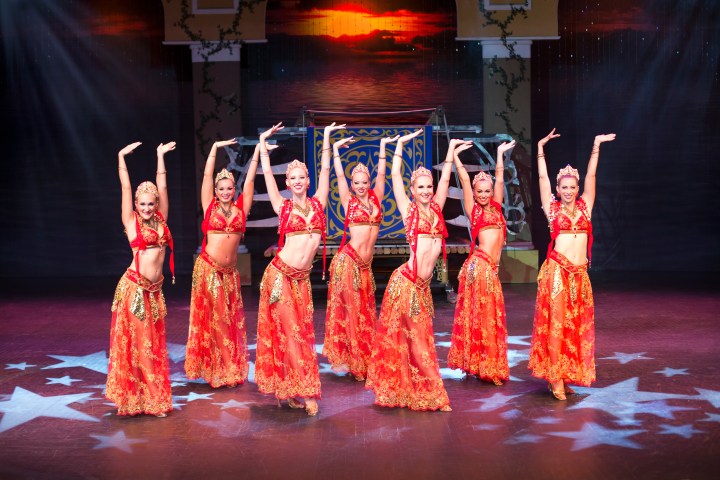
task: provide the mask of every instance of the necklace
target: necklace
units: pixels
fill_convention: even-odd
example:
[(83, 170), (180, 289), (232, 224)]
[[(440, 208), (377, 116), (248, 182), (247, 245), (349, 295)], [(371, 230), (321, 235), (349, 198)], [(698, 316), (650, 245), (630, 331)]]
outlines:
[(151, 219), (147, 220), (143, 219), (143, 222), (142, 220), (143, 225), (152, 229), (156, 231), (158, 230), (158, 220), (157, 220), (154, 215)]
[(230, 204), (229, 208), (226, 210), (220, 202), (218, 202), (217, 205), (220, 210), (225, 218), (229, 219), (232, 213), (232, 204)]
[(357, 198), (359, 207), (364, 211), (370, 216), (372, 216), (373, 212), (373, 205), (370, 203), (366, 206), (360, 199), (356, 197)]
[(562, 209), (571, 220), (573, 222), (578, 212), (577, 208), (577, 204), (573, 204), (573, 208), (572, 209), (566, 208), (568, 207), (564, 204), (563, 203), (562, 208)]
[(296, 210), (300, 213), (301, 213), (303, 217), (307, 217), (310, 214), (311, 210), (311, 206), (308, 204), (305, 205), (305, 207), (301, 207), (298, 203), (294, 202), (293, 201), (293, 205)]

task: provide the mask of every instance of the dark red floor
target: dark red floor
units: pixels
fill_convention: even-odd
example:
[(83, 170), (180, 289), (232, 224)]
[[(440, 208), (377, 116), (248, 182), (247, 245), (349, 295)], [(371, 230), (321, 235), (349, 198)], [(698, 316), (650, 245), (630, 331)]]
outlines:
[[(422, 413), (375, 407), (372, 394), (356, 381), (330, 373), (321, 363), (323, 387), (320, 416), (310, 419), (301, 411), (277, 408), (272, 397), (260, 395), (252, 383), (232, 389), (213, 390), (204, 384), (188, 383), (172, 387), (178, 406), (166, 419), (117, 417), (102, 395), (114, 279), (65, 279), (54, 284), (17, 281), (3, 287), (0, 314), (0, 478), (182, 478), (493, 479), (497, 478), (550, 479), (684, 479), (717, 478), (720, 464), (720, 293), (696, 279), (654, 275), (595, 279), (598, 383), (563, 403), (553, 400), (542, 382), (529, 376), (526, 366), (536, 285), (505, 285), (513, 380), (501, 388), (462, 378), (456, 372), (444, 370), (453, 413)], [(181, 379), (183, 347), (187, 332), (189, 278), (181, 278), (177, 286), (164, 288), (168, 299), (168, 340), (171, 344), (172, 373)], [(453, 310), (439, 290), (435, 298), (438, 353), (444, 367)], [(243, 288), (250, 342), (254, 344), (258, 286)], [(324, 304), (320, 290), (316, 304), (317, 344), (323, 342)]]

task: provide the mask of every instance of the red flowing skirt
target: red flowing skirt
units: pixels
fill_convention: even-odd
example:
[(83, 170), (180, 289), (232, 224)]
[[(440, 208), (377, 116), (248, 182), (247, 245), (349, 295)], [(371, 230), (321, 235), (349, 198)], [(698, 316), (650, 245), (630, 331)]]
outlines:
[(594, 347), (594, 300), (586, 265), (575, 265), (558, 252), (553, 251), (542, 265), (538, 278), (538, 288), (530, 355), (529, 367), (533, 376), (553, 382), (564, 380), (571, 383), (588, 386), (595, 380)]
[(330, 266), (330, 279), (328, 291), (325, 338), (323, 353), (329, 359), (333, 369), (340, 371), (349, 371), (359, 380), (363, 380), (367, 374), (367, 365), (370, 358), (376, 320), (375, 283), (370, 262), (365, 263), (350, 245), (346, 244), (343, 248), (333, 259)]
[(221, 267), (204, 251), (196, 260), (192, 276), (192, 283), (189, 330), (186, 352), (185, 366), (186, 376), (191, 379), (202, 378), (214, 388), (241, 384), (247, 380), (248, 372), (248, 361), (245, 319), (240, 287), (240, 275), (235, 267)]
[(437, 410), (450, 404), (449, 400), (440, 375), (439, 366), (435, 348), (432, 324), (434, 309), (428, 281), (417, 279), (406, 263), (393, 272), (384, 295), (373, 344), (373, 349), (368, 371), (366, 386), (374, 391), (377, 405), (392, 407), (407, 407), (412, 410)]
[(468, 374), (477, 376), (486, 380), (506, 380), (510, 377), (507, 352), (507, 332), (504, 299), (501, 284), (498, 277), (497, 266), (486, 252), (476, 248), (473, 253), (464, 263), (459, 274), (459, 287), (450, 348), (448, 356), (448, 367), (461, 369)]
[(110, 350), (106, 391), (106, 397), (117, 406), (119, 415), (134, 415), (143, 413), (155, 415), (173, 410), (169, 374), (169, 365), (165, 334), (165, 323), (166, 309), (164, 297), (161, 289), (163, 280), (154, 283), (133, 270), (128, 269), (117, 285), (112, 306), (112, 317), (110, 337)]
[(279, 400), (291, 397), (320, 398), (321, 392), (313, 322), (313, 304), (308, 270), (300, 271), (286, 264), (277, 255), (265, 270), (260, 287), (255, 375), (255, 380), (260, 391), (264, 393), (273, 393)]

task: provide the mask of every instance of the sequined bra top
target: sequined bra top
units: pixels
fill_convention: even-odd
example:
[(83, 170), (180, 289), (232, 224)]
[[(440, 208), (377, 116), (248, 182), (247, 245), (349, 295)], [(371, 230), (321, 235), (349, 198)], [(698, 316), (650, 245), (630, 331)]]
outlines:
[(564, 210), (561, 202), (554, 198), (552, 199), (549, 209), (548, 220), (551, 237), (551, 241), (548, 247), (548, 255), (551, 253), (554, 246), (555, 240), (559, 234), (588, 234), (588, 261), (590, 264), (593, 239), (592, 226), (588, 209), (585, 201), (581, 198), (577, 198), (575, 202), (576, 207), (580, 212), (580, 216), (573, 221), (570, 217)]
[(448, 236), (448, 234), (443, 215), (440, 206), (433, 200), (430, 204), (430, 214), (429, 216), (421, 212), (415, 201), (411, 202), (408, 208), (408, 212), (404, 223), (406, 235), (410, 247), (414, 254), (413, 269), (413, 273), (417, 275), (417, 244), (418, 238), (442, 238), (442, 249), (444, 265), (446, 265), (447, 257), (445, 240)]
[(323, 279), (325, 274), (326, 256), (326, 246), (325, 242), (326, 232), (326, 219), (323, 206), (316, 196), (306, 198), (306, 207), (315, 213), (309, 219), (304, 216), (295, 213), (294, 201), (291, 199), (285, 199), (280, 207), (278, 232), (279, 236), (278, 243), (278, 252), (283, 248), (286, 236), (317, 233), (321, 234), (321, 240), (323, 244)]
[(368, 190), (369, 209), (364, 206), (356, 196), (352, 196), (349, 201), (344, 225), (343, 236), (340, 247), (341, 248), (345, 245), (347, 236), (348, 227), (365, 225), (370, 226), (380, 226), (382, 222), (383, 216), (382, 207), (378, 198), (373, 190)]
[(485, 209), (477, 203), (473, 204), (473, 209), (471, 215), (471, 254), (475, 247), (478, 236), (480, 231), (488, 229), (502, 229), (504, 239), (507, 233), (506, 226), (506, 221), (502, 213), (502, 206), (490, 198), (490, 209)]
[(201, 226), (204, 236), (202, 246), (202, 250), (204, 253), (207, 243), (207, 233), (243, 233), (245, 230), (246, 220), (243, 208), (243, 195), (240, 194), (234, 205), (238, 208), (239, 212), (232, 220), (228, 221), (220, 211), (217, 199), (214, 197), (207, 209)]
[[(141, 251), (151, 248), (158, 248), (167, 245), (170, 250), (170, 268), (172, 275), (172, 283), (174, 284), (175, 280), (174, 271), (174, 251), (173, 238), (169, 228), (162, 215), (158, 212), (155, 213), (151, 222), (157, 222), (158, 229), (153, 228), (146, 224), (141, 220), (139, 215), (135, 212), (136, 235), (134, 239), (129, 241), (130, 247), (134, 249), (138, 249), (135, 255), (135, 260), (136, 272), (140, 275), (140, 255)], [(163, 226), (163, 236), (158, 232), (159, 226)]]

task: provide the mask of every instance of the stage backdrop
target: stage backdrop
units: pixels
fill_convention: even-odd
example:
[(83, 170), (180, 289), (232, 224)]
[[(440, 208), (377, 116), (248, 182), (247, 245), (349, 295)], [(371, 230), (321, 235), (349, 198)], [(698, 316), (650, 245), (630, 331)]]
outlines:
[[(424, 133), (405, 146), (403, 157), (403, 174), (406, 190), (409, 185), (411, 172), (421, 165), (430, 169), (433, 156), (432, 149), (432, 126), (405, 126), (399, 127), (384, 126), (380, 127), (354, 127), (339, 131), (333, 135), (332, 142), (351, 136), (356, 140), (340, 151), (346, 178), (358, 162), (365, 164), (371, 175), (371, 189), (374, 185), (376, 176), (380, 142), (381, 138), (408, 134), (420, 128), (424, 128)], [(404, 239), (404, 226), (393, 195), (390, 174), (390, 168), (395, 147), (395, 143), (388, 145), (385, 195), (382, 201), (384, 214), (378, 241)], [(326, 211), (328, 224), (327, 237), (329, 241), (341, 242), (345, 216), (339, 197), (338, 188), (338, 178), (333, 174), (334, 170), (331, 162), (330, 192)], [(311, 182), (311, 192), (317, 189), (317, 178), (319, 174), (324, 127), (307, 127), (307, 161)]]

